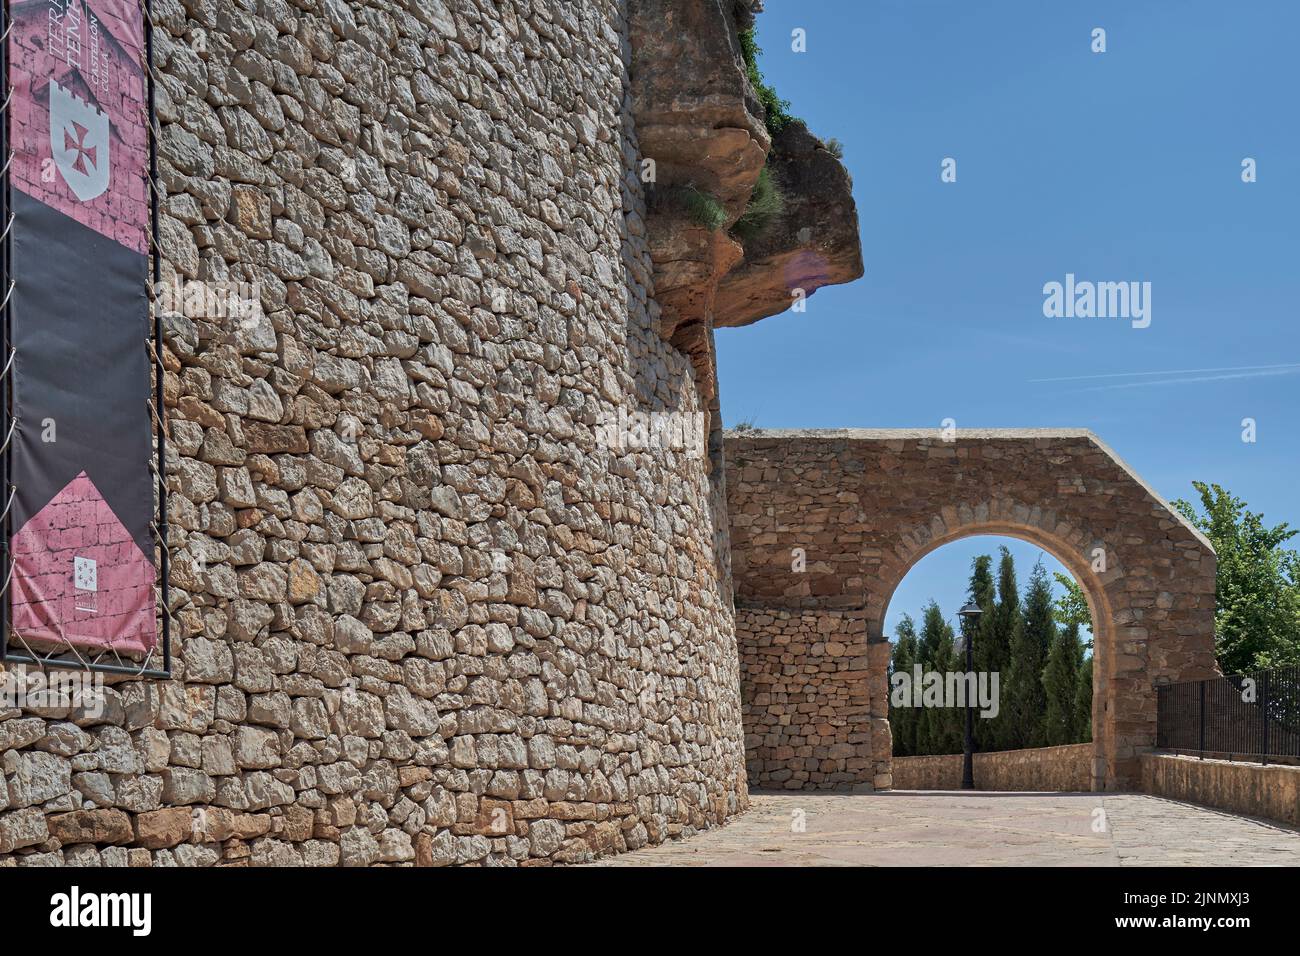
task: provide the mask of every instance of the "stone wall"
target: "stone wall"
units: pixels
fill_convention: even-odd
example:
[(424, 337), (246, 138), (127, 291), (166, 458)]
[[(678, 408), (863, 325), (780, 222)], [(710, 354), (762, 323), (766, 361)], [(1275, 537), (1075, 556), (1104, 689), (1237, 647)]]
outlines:
[[(1207, 541), (1089, 431), (1040, 429), (940, 430), (844, 429), (729, 433), (726, 442), (726, 477), (736, 604), (751, 611), (852, 612), (865, 624), (871, 687), (881, 687), (878, 706), (882, 708), (889, 649), (883, 625), (890, 598), (907, 571), (931, 550), (973, 534), (1005, 534), (1041, 545), (1069, 569), (1088, 596), (1095, 634), (1093, 789), (1133, 789), (1139, 778), (1137, 755), (1155, 744), (1156, 685), (1215, 675), (1214, 634), (1215, 554)], [(814, 658), (781, 662), (790, 675), (822, 665)], [(764, 636), (743, 632), (741, 658), (751, 656), (746, 640), (762, 648)], [(884, 780), (888, 752), (874, 754)], [(789, 736), (818, 733), (796, 728)], [(792, 725), (801, 718), (781, 714)]]
[(737, 641), (740, 650), (742, 707), (749, 783), (756, 788), (811, 789), (889, 788), (888, 757), (891, 749), (885, 688), (880, 680), (872, 680), (871, 654), (887, 653), (888, 646), (867, 644), (865, 619), (855, 612), (736, 608)]
[(0, 864), (517, 864), (588, 859), (718, 823), (747, 805), (732, 612), (715, 540), (726, 540), (720, 484), (706, 457), (663, 446), (614, 448), (597, 427), (622, 411), (693, 418), (707, 412), (688, 358), (660, 337), (629, 79), (629, 30), (622, 4), (475, 0), (154, 1), (163, 279), (255, 283), (261, 308), (253, 319), (168, 315), (164, 346), (174, 680), (116, 682), (103, 713), (0, 711)]
[[(993, 791), (1065, 792), (1085, 792), (1091, 790), (1091, 766), (1094, 747), (1090, 742), (1060, 746), (1009, 751), (975, 753), (972, 762), (972, 773), (975, 789)], [(894, 757), (891, 764), (894, 789), (917, 790), (961, 790), (963, 754), (930, 756)]]
[(1144, 792), (1171, 799), (1186, 801), (1250, 816), (1267, 818), (1300, 828), (1300, 767), (1206, 759), (1155, 752), (1141, 755), (1141, 788)]

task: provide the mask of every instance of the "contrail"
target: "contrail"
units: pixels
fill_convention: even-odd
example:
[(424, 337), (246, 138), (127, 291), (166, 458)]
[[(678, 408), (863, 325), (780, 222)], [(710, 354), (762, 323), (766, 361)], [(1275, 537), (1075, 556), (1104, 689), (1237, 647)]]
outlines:
[(1096, 386), (1072, 390), (1082, 392), (1134, 388), (1150, 386), (1183, 384), (1221, 380), (1249, 378), (1292, 374), (1300, 370), (1300, 365), (1290, 367), (1277, 367), (1272, 370), (1248, 371), (1231, 374), (1198, 376), (1112, 384)]
[[(1031, 379), (1029, 383), (1037, 383), (1075, 381), (1157, 375), (1197, 375), (1205, 373), (1236, 372), (1259, 372), (1266, 370), (1300, 369), (1300, 363), (1289, 364), (1176, 370), (1160, 370), (1133, 372)], [(1211, 379), (1191, 379), (1188, 381), (1209, 380)], [(1282, 374), (1269, 371), (1264, 374)], [(1244, 377), (1235, 375), (1225, 377)]]

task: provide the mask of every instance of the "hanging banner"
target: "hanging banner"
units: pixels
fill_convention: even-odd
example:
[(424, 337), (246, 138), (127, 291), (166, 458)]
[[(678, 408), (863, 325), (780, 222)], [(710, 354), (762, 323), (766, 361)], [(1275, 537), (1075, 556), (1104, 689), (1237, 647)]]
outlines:
[(150, 392), (147, 234), (149, 227), (147, 101), (143, 12), (139, 0), (10, 0), (9, 66), (12, 230), (9, 275), (14, 284), (10, 324), (14, 357), (12, 410), (18, 426), (10, 450), (15, 499), (12, 516), (11, 627), (15, 640), (137, 653), (151, 649), (156, 641), (153, 560)]

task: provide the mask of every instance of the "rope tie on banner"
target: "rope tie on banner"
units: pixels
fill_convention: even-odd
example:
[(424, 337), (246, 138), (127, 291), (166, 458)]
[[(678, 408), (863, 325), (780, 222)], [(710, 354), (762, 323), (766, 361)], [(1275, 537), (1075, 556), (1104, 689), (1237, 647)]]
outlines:
[(91, 672), (93, 669), (90, 663), (84, 658), (73, 644), (68, 640), (61, 624), (58, 624), (59, 636), (62, 642), (75, 657), (85, 671)]
[(7, 517), (16, 499), (17, 486), (15, 484), (11, 489), (8, 499), (4, 506), (3, 510), (0, 514), (0, 523), (3, 523)]
[[(109, 648), (101, 652), (95, 659), (96, 664), (111, 652), (117, 666), (125, 666), (124, 661), (115, 644), (110, 644)], [(131, 661), (132, 665), (136, 662)]]
[(36, 662), (42, 674), (46, 674), (46, 659), (41, 655), (34, 651), (27, 642), (20, 631), (15, 628), (11, 628), (11, 633), (18, 638), (19, 642), (23, 645), (31, 659)]
[[(156, 369), (160, 369), (165, 373), (166, 370), (164, 362), (157, 349), (152, 339), (146, 340), (146, 347)], [(172, 312), (167, 314), (180, 314)]]
[(9, 430), (4, 439), (3, 445), (0, 445), (0, 454), (3, 454), (8, 448), (16, 431), (18, 422), (17, 418), (14, 418), (11, 423)]
[(147, 71), (155, 87), (161, 86), (163, 85), (162, 76), (154, 67), (152, 63), (147, 64)]
[[(14, 363), (16, 356), (16, 349), (11, 347), (9, 357), (0, 373), (0, 381), (3, 381), (9, 373)], [(13, 290), (12, 283), (9, 292), (5, 297), (3, 301), (0, 301), (0, 312), (4, 309)]]
[(0, 167), (0, 177), (7, 176), (9, 170), (16, 156), (16, 151), (12, 150), (11, 149), (3, 167)]
[[(11, 280), (8, 288), (5, 293), (3, 300), (0, 300), (0, 311), (3, 311), (7, 306), (16, 288), (16, 280)], [(5, 366), (3, 373), (0, 373), (0, 378), (7, 374), (16, 354), (16, 350), (11, 347), (11, 354)], [(13, 221), (12, 217), (9, 225), (12, 226)], [(0, 236), (1, 242), (4, 236)], [(7, 235), (8, 226), (5, 231)]]
[(153, 658), (157, 643), (155, 641), (155, 646), (151, 647), (141, 664), (141, 665), (136, 675), (138, 677), (142, 675), (148, 670), (150, 662)]
[(153, 403), (151, 399), (145, 401), (149, 411), (151, 420), (158, 430), (162, 430), (164, 426), (160, 417), (157, 413)]
[[(9, 233), (12, 229), (15, 222), (16, 217), (11, 213), (8, 221), (5, 225), (3, 232), (0, 232), (0, 244), (7, 238)], [(13, 280), (11, 280), (11, 285), (12, 287)]]

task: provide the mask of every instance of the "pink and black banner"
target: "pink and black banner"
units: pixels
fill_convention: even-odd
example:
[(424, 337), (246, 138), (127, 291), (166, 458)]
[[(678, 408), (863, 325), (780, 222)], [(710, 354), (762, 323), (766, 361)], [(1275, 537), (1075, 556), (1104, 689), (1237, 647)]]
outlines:
[(149, 527), (155, 508), (151, 469), (150, 365), (145, 345), (151, 330), (148, 307), (149, 145), (143, 9), (139, 0), (10, 0), (7, 57), (12, 98), (8, 112), (10, 208), (13, 219), (8, 271), (13, 287), (8, 324), (14, 355), (11, 413), (17, 426), (9, 452), (15, 497), (11, 517), (10, 641), (141, 654), (156, 644), (153, 542)]

